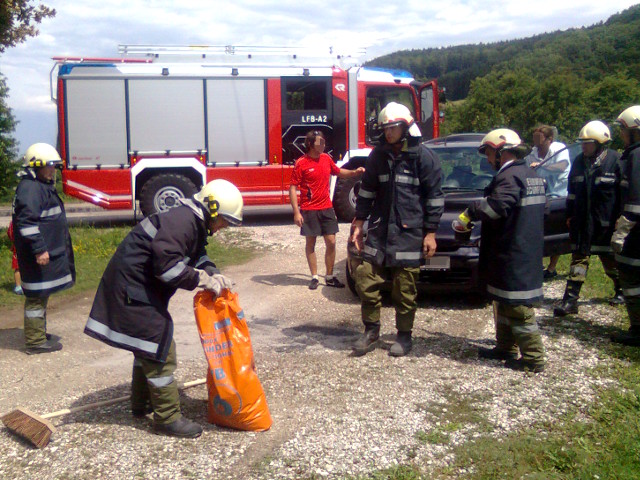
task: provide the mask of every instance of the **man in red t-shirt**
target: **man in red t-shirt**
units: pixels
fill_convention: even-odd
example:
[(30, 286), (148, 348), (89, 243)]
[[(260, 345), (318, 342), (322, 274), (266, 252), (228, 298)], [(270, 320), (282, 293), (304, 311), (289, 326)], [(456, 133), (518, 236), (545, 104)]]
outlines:
[[(307, 153), (297, 160), (292, 174), (289, 195), (294, 214), (294, 223), (301, 228), (300, 234), (306, 237), (305, 253), (312, 276), (309, 289), (317, 289), (319, 282), (317, 271), (317, 260), (315, 252), (316, 238), (320, 235), (324, 236), (325, 246), (326, 285), (338, 288), (344, 288), (344, 284), (337, 279), (333, 272), (335, 257), (336, 234), (338, 230), (338, 223), (329, 194), (330, 176), (335, 174), (340, 178), (348, 178), (362, 175), (365, 167), (360, 167), (355, 170), (340, 169), (329, 155), (324, 153), (325, 143), (324, 135), (319, 131), (315, 130), (307, 133), (304, 144)], [(300, 206), (298, 206), (296, 187), (300, 187)]]

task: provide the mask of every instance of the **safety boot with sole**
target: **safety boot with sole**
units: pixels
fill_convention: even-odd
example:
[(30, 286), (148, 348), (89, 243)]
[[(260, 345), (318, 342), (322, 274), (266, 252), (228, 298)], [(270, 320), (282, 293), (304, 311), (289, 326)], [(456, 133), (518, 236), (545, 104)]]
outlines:
[(482, 347), (478, 347), (478, 358), (486, 359), (501, 360), (514, 360), (517, 358), (517, 354), (500, 349), (496, 347), (491, 349)]
[(47, 340), (43, 343), (35, 346), (27, 347), (25, 352), (29, 355), (40, 354), (45, 353), (49, 353), (61, 350), (63, 347), (61, 343), (53, 339)]
[(412, 348), (412, 344), (411, 331), (407, 332), (398, 332), (396, 340), (394, 344), (390, 347), (389, 355), (395, 357), (401, 357), (406, 355), (410, 352)]
[(538, 363), (526, 360), (521, 358), (519, 359), (510, 359), (505, 362), (505, 367), (517, 371), (521, 371), (531, 373), (542, 373), (545, 369), (545, 363)]
[(562, 301), (560, 305), (554, 308), (554, 317), (563, 317), (567, 315), (578, 313), (578, 307), (577, 303), (582, 284), (583, 283), (569, 280), (567, 283)]
[(362, 356), (371, 351), (374, 350), (379, 340), (380, 325), (378, 324), (365, 323), (365, 331), (354, 343), (352, 347), (354, 356)]
[(619, 333), (611, 336), (611, 342), (617, 343), (628, 346), (640, 346), (640, 327), (636, 328), (632, 327), (626, 332)]
[(184, 438), (198, 438), (203, 432), (202, 426), (197, 423), (187, 419), (185, 417), (181, 417), (176, 421), (171, 423), (163, 424), (154, 423), (153, 430), (156, 434)]

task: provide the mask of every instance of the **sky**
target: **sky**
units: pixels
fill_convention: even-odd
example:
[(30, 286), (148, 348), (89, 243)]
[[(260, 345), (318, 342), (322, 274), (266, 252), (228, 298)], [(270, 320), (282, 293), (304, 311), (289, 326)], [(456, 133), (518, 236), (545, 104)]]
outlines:
[(407, 0), (403, 1), (359, 0), (325, 0), (321, 2), (301, 2), (297, 0), (239, 0), (221, 2), (217, 0), (192, 0), (185, 2), (170, 0), (43, 0), (44, 4), (57, 10), (56, 16), (39, 25), (40, 35), (0, 54), (0, 72), (6, 79), (9, 90), (8, 104), (18, 122), (15, 133), (21, 156), (30, 144), (41, 141), (55, 144), (57, 130), (55, 106), (50, 97), (50, 72), (54, 64), (53, 56), (117, 57), (119, 44), (186, 45), (301, 46), (309, 47), (366, 48), (363, 62), (398, 50), (432, 48), (493, 42), (528, 37), (542, 33), (594, 25), (638, 2), (622, 0), (539, 0), (535, 2), (518, 2), (511, 0)]

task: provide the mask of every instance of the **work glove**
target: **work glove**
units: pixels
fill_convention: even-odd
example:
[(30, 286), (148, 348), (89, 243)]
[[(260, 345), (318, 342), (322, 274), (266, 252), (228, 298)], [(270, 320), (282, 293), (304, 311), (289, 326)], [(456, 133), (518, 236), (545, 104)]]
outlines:
[(211, 265), (206, 265), (204, 268), (204, 270), (207, 274), (212, 275), (216, 274), (220, 274), (220, 270), (218, 268)]
[(209, 275), (206, 271), (202, 270), (198, 270), (199, 277), (199, 281), (198, 288), (202, 288), (208, 291), (213, 292), (218, 297), (225, 288), (231, 290), (233, 286), (232, 281), (228, 278), (221, 274)]
[(458, 217), (452, 221), (452, 226), (453, 230), (462, 233), (467, 233), (471, 231), (474, 226), (474, 224), (471, 220), (469, 213), (469, 209), (465, 209)]
[(617, 221), (616, 224), (615, 230), (611, 238), (611, 246), (614, 252), (620, 254), (623, 249), (625, 241), (630, 232), (634, 227), (637, 223), (627, 219), (624, 215), (621, 215)]

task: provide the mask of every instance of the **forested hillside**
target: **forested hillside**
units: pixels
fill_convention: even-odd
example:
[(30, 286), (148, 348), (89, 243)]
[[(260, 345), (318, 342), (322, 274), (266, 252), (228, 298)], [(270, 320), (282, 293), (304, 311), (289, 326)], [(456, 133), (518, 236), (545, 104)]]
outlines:
[(443, 126), (445, 131), (485, 131), (499, 125), (508, 125), (527, 135), (536, 123), (550, 123), (556, 125), (564, 137), (573, 138), (584, 123), (597, 117), (610, 123), (623, 108), (640, 102), (640, 5), (637, 5), (609, 18), (606, 22), (583, 28), (545, 34), (523, 39), (488, 44), (466, 45), (446, 48), (402, 51), (374, 59), (369, 65), (407, 69), (420, 79), (437, 78), (446, 91), (448, 102), (467, 99), (459, 104), (446, 106), (447, 118)]

